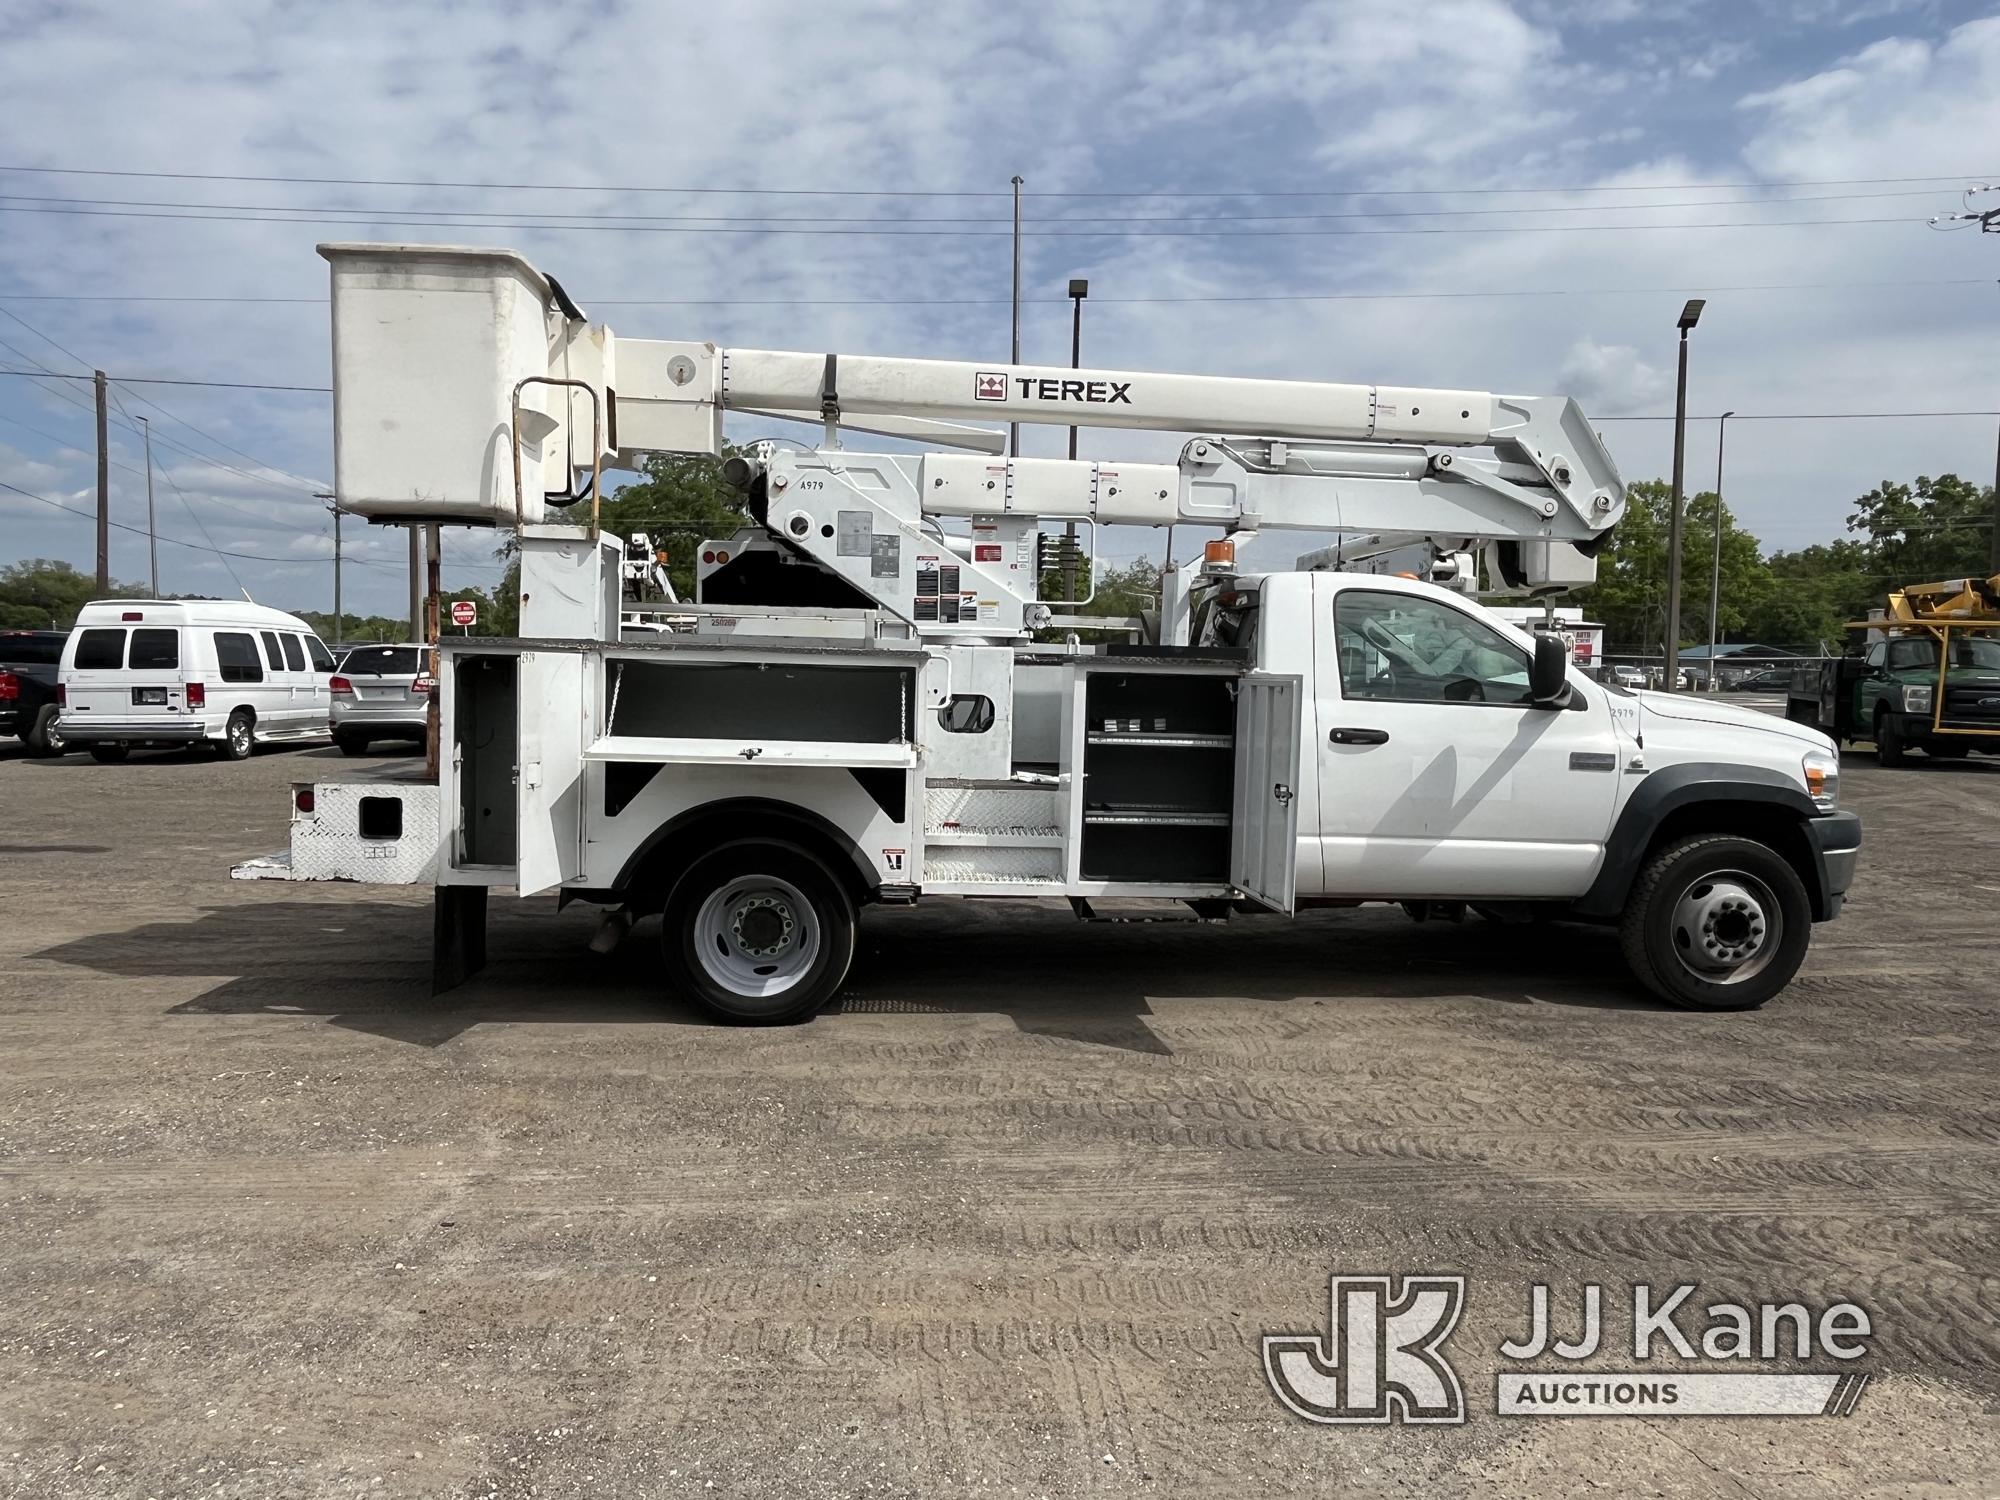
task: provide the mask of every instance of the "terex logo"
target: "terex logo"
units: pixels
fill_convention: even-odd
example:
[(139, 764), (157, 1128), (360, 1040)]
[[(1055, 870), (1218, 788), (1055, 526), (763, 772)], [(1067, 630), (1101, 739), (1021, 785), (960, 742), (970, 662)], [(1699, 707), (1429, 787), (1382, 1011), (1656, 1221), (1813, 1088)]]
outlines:
[(1132, 404), (1129, 396), (1130, 382), (1069, 380), (1053, 378), (1014, 377), (1022, 399), (1100, 404)]
[(975, 399), (982, 401), (1004, 401), (1007, 397), (1007, 378), (1004, 373), (990, 372), (975, 372)]
[(1464, 1396), (1456, 1373), (1437, 1350), (1454, 1329), (1463, 1310), (1466, 1282), (1463, 1276), (1410, 1275), (1402, 1278), (1400, 1294), (1394, 1296), (1391, 1276), (1331, 1276), (1329, 1328), (1325, 1337), (1291, 1334), (1263, 1337), (1265, 1373), (1274, 1393), (1294, 1414), (1317, 1423), (1411, 1423), (1462, 1424), (1465, 1420)]

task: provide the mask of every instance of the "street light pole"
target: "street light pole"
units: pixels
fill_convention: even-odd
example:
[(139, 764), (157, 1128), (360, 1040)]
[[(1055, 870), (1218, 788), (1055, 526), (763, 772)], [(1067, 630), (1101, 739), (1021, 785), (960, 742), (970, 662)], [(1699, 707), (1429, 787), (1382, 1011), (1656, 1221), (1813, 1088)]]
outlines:
[[(1076, 599), (1076, 522), (1066, 521), (1062, 568), (1062, 595), (1065, 600)], [(1074, 278), (1068, 283), (1068, 292), (1073, 301), (1072, 369), (1080, 369), (1081, 304), (1088, 294), (1088, 279)], [(1072, 461), (1077, 457), (1078, 427), (1071, 425), (1068, 436), (1068, 456)]]
[(1727, 420), (1736, 413), (1731, 410), (1723, 413), (1718, 423), (1717, 473), (1714, 514), (1714, 539), (1711, 596), (1708, 625), (1707, 689), (1711, 692), (1717, 691), (1717, 659), (1718, 625), (1723, 527), (1723, 462)]
[(1705, 299), (1689, 299), (1677, 323), (1679, 332), (1678, 367), (1668, 558), (1666, 638), (1662, 690), (1670, 693), (1677, 689), (1681, 606), (1682, 549), (1688, 334), (1695, 327), (1705, 305)]
[[(1011, 304), (1011, 364), (1020, 364), (1021, 237), (1021, 193), (1024, 180), (1018, 173), (1011, 179), (1013, 195), (1012, 293)], [(1010, 458), (1019, 456), (1019, 422), (1011, 422), (1009, 426), (1009, 440), (1008, 453)]]

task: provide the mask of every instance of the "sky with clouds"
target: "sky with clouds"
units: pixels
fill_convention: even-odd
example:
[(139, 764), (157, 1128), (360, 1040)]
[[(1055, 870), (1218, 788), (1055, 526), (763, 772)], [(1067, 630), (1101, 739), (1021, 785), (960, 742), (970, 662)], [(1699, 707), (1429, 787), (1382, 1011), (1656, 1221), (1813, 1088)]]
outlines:
[[(558, 277), (588, 312), (624, 333), (760, 347), (993, 359), (1008, 349), (1009, 178), (1026, 179), (1023, 358), (1067, 362), (1070, 276), (1089, 277), (1085, 361), (1102, 366), (1574, 394), (1603, 428), (1628, 479), (1667, 472), (1671, 423), (1615, 420), (1671, 411), (1675, 318), (1688, 295), (1710, 298), (1693, 346), (1692, 412), (1988, 411), (1999, 406), (2000, 236), (1930, 228), (1974, 182), (2000, 181), (2000, 19), (1978, 6), (1891, 0), (1311, 3), (1143, 0), (1041, 7), (871, 3), (476, 5), (8, 1), (0, 71), (0, 368), (318, 387), (329, 377), (322, 238), (509, 244)], [(115, 577), (146, 578), (141, 417), (153, 428), (162, 586), (312, 609), (330, 605), (330, 403), (318, 392), (114, 382), (112, 498)], [(1995, 417), (1730, 425), (1727, 493), (1742, 520), (1774, 548), (1836, 536), (1853, 497), (1885, 477), (1993, 472)], [(0, 520), (0, 563), (40, 555), (93, 565), (91, 521), (95, 482), (88, 382), (0, 376), (0, 485)], [(347, 606), (394, 613), (403, 597), (403, 536), (347, 521)], [(495, 582), (490, 536), (448, 539), (447, 584)], [(1170, 437), (1086, 433), (1086, 456), (1161, 457)], [(1715, 423), (1690, 431), (1691, 484), (1713, 483)], [(1061, 429), (1028, 429), (1026, 453), (1060, 453)], [(353, 181), (539, 185), (517, 190), (361, 185)], [(1158, 554), (1158, 537), (1129, 532), (1114, 549)]]

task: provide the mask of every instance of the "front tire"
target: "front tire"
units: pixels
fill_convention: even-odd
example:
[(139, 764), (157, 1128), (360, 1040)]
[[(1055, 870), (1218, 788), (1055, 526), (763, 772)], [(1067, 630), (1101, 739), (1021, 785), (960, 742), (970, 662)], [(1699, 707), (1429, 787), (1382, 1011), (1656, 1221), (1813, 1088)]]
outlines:
[(853, 902), (846, 889), (821, 861), (794, 844), (759, 840), (724, 845), (698, 857), (674, 884), (663, 909), (662, 946), (669, 988), (721, 1019), (739, 1023), (780, 1024), (807, 1019), (836, 994), (847, 973), (855, 950), (857, 920)]
[(1790, 983), (1803, 962), (1810, 941), (1811, 909), (1805, 885), (1791, 865), (1769, 846), (1741, 837), (1702, 835), (1671, 842), (1649, 858), (1629, 896), (1620, 931), (1624, 953), (1634, 976), (1657, 996), (1684, 1008), (1714, 1011), (1748, 1010), (1760, 1006)]
[(1875, 725), (1875, 741), (1878, 764), (1886, 768), (1900, 767), (1906, 764), (1907, 744), (1901, 732), (1899, 724), (1893, 714), (1879, 713)]
[(247, 710), (240, 709), (231, 713), (225, 728), (225, 734), (219, 746), (220, 754), (224, 759), (238, 761), (248, 759), (254, 747), (253, 718)]
[(57, 726), (59, 711), (57, 705), (50, 703), (42, 706), (32, 726), (22, 734), (22, 738), (30, 754), (37, 757), (53, 757), (65, 754), (66, 744)]

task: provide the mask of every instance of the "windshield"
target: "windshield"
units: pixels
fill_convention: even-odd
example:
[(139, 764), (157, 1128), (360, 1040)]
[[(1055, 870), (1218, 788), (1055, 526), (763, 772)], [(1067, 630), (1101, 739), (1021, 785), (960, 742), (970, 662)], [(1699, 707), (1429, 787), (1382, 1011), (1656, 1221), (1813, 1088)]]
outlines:
[[(2000, 638), (1953, 634), (1949, 646), (1949, 665), (1956, 669), (2000, 671)], [(1938, 642), (1928, 638), (1903, 638), (1888, 643), (1886, 666), (1890, 671), (1936, 670), (1938, 663)]]

